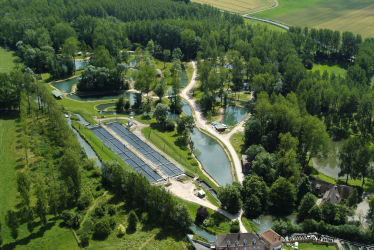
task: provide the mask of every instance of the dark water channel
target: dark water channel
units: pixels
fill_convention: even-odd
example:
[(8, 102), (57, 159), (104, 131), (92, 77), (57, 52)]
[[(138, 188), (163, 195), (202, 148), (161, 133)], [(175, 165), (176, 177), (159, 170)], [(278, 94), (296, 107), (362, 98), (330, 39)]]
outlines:
[[(70, 118), (68, 118), (68, 122), (69, 126), (72, 130), (75, 135), (76, 133), (79, 142), (84, 149), (86, 154), (89, 159), (93, 159), (96, 158), (96, 164), (101, 167), (102, 165), (96, 154), (90, 146), (71, 125), (72, 122)], [(84, 120), (84, 119), (81, 115), (77, 114), (74, 114), (79, 117), (80, 121), (77, 121), (84, 126), (83, 124), (87, 124), (88, 122)]]
[(220, 185), (223, 186), (227, 184), (227, 183), (232, 184), (232, 176), (230, 170), (230, 163), (224, 151), (216, 140), (204, 134), (195, 128), (193, 133), (191, 133), (191, 138), (194, 143), (195, 148), (199, 149), (201, 153), (200, 156), (197, 157), (203, 166), (204, 170)]

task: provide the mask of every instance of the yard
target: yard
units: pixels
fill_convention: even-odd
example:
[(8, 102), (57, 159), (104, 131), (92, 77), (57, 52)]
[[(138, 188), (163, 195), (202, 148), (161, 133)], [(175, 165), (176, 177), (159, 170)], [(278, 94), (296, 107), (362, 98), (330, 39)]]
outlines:
[[(333, 246), (319, 245), (315, 245), (312, 243), (299, 243), (298, 249), (301, 250), (336, 250), (337, 248)], [(288, 247), (284, 245), (282, 246), (282, 250), (293, 250), (295, 249), (291, 246)]]

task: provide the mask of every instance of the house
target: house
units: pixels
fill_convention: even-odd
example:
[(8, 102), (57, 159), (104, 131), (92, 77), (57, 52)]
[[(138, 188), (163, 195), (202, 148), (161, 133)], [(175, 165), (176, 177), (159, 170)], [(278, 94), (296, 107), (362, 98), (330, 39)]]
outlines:
[(311, 176), (309, 176), (309, 180), (311, 184), (312, 189), (315, 194), (323, 194), (323, 198), (318, 200), (317, 203), (318, 205), (327, 201), (331, 201), (334, 204), (336, 204), (343, 200), (346, 200), (350, 196), (353, 191), (354, 188), (349, 186), (333, 184), (322, 180)]
[(261, 236), (257, 234), (253, 233), (233, 233), (235, 234), (216, 235), (216, 250), (266, 250), (265, 243), (261, 238)]
[(215, 126), (216, 130), (220, 132), (224, 132), (226, 129), (226, 127), (222, 125), (219, 124)]
[(242, 155), (242, 161), (241, 159), (242, 167), (242, 172), (245, 174), (247, 174), (251, 168), (251, 163), (247, 161), (247, 157), (249, 156), (246, 155)]
[(266, 250), (274, 250), (281, 249), (284, 238), (271, 229), (269, 229), (260, 234), (260, 237), (261, 235), (263, 241), (265, 242)]
[(63, 96), (61, 92), (58, 90), (53, 90), (52, 93), (56, 99), (62, 99), (62, 95)]
[(157, 73), (157, 76), (160, 77), (162, 76), (162, 73), (160, 69), (156, 69)]

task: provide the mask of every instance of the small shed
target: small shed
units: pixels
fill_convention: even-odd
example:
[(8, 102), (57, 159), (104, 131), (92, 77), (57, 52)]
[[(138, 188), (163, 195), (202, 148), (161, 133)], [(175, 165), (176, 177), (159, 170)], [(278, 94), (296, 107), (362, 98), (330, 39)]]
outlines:
[(52, 93), (56, 99), (62, 99), (62, 95), (63, 96), (61, 92), (58, 90), (53, 90)]
[(198, 191), (198, 197), (203, 198), (204, 198), (206, 194), (205, 193), (203, 190), (199, 190), (201, 191)]
[(161, 77), (162, 74), (161, 69), (156, 69), (157, 73), (157, 76), (160, 77)]
[(226, 129), (226, 127), (222, 125), (218, 124), (220, 125), (216, 125), (216, 130), (220, 132), (224, 132)]
[(242, 155), (242, 159), (241, 161), (242, 165), (242, 169), (243, 173), (246, 173), (244, 174), (248, 173), (251, 168), (251, 164), (252, 163), (248, 162), (247, 157), (249, 156), (245, 155)]

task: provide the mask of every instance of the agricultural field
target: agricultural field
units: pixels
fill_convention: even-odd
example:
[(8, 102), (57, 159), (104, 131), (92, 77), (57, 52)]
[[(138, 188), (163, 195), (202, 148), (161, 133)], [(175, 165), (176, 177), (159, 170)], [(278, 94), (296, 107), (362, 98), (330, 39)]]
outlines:
[[(19, 59), (18, 58), (15, 54), (15, 52), (10, 50), (8, 51), (3, 48), (4, 47), (0, 47), (0, 73), (8, 73), (14, 69), (15, 69), (17, 65), (16, 64), (14, 61), (15, 59)], [(23, 67), (23, 63), (21, 63), (18, 65), (21, 69)]]
[(330, 0), (326, 1), (320, 1), (321, 3), (309, 6), (305, 5), (300, 10), (294, 9), (295, 11), (283, 11), (275, 9), (259, 13), (258, 17), (268, 18), (278, 22), (292, 26), (303, 26), (318, 28), (327, 28), (333, 30), (339, 30), (340, 32), (349, 31), (355, 34), (361, 34), (363, 38), (372, 37), (374, 36), (374, 30), (371, 28), (374, 23), (374, 17), (372, 14), (374, 10), (374, 3), (370, 0), (353, 0), (349, 1), (345, 0)]
[(211, 5), (220, 9), (238, 13), (245, 14), (254, 12), (272, 7), (276, 4), (274, 0), (221, 0), (193, 0), (193, 2), (197, 2), (198, 3)]
[(251, 19), (249, 19), (245, 18), (244, 21), (246, 24), (257, 25), (262, 25), (266, 27), (267, 27), (268, 30), (270, 30), (282, 32), (286, 32), (287, 30), (274, 25), (273, 25), (263, 22)]

